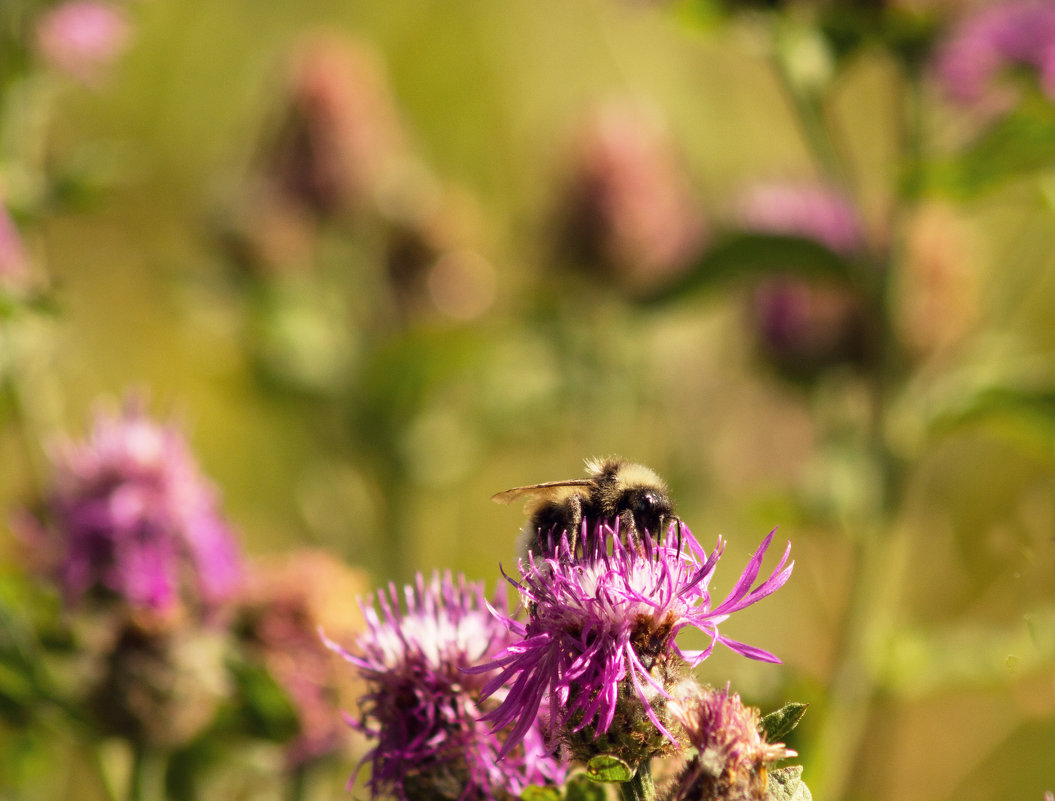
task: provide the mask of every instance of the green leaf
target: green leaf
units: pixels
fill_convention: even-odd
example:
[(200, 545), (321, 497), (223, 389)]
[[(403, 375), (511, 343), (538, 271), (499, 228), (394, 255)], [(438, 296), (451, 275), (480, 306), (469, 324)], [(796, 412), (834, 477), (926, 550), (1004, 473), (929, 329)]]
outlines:
[(783, 742), (789, 733), (796, 727), (803, 717), (809, 705), (797, 702), (789, 702), (782, 708), (764, 716), (760, 723), (760, 730), (768, 742)]
[(606, 792), (604, 787), (596, 783), (580, 772), (567, 781), (565, 786), (566, 792), (566, 801), (606, 801)]
[(632, 779), (635, 774), (636, 770), (624, 761), (613, 755), (605, 754), (592, 757), (586, 766), (586, 775), (594, 782), (624, 783)]
[(1007, 415), (1051, 422), (1055, 421), (1055, 389), (1043, 387), (1035, 388), (996, 386), (980, 390), (962, 399), (958, 405), (945, 409), (932, 420), (932, 428), (939, 433), (946, 432), (964, 424), (999, 415)]
[(754, 280), (762, 277), (781, 274), (849, 282), (854, 274), (854, 264), (815, 240), (787, 235), (747, 233), (728, 234), (713, 244), (683, 277), (649, 301), (664, 302), (680, 296), (706, 291), (736, 280)]
[(990, 188), (1001, 181), (1031, 172), (1050, 168), (1055, 158), (1055, 109), (1047, 99), (1035, 91), (1028, 94), (1019, 106), (990, 125), (964, 150), (948, 163), (938, 166), (935, 177), (937, 185), (962, 197), (974, 196)]
[(770, 771), (768, 775), (767, 794), (768, 801), (812, 801), (812, 796), (806, 785), (801, 778), (803, 768), (800, 764)]
[(254, 734), (280, 743), (295, 734), (299, 727), (297, 717), (291, 701), (286, 693), (269, 672), (261, 665), (245, 660), (232, 659), (228, 666), (243, 703), (247, 721)]
[(561, 801), (562, 796), (559, 788), (551, 786), (546, 787), (536, 786), (532, 786), (525, 788), (520, 797), (523, 801)]

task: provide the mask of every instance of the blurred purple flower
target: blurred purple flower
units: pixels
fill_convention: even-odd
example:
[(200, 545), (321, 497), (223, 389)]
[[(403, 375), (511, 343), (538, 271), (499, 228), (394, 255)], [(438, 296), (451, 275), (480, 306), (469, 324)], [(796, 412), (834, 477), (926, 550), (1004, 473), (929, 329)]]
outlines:
[(986, 7), (965, 18), (953, 28), (936, 53), (935, 62), (936, 75), (952, 99), (966, 105), (976, 104), (988, 98), (1004, 101), (995, 85), (1000, 73), (1013, 67), (1023, 67), (1034, 72), (1047, 96), (1055, 101), (1055, 5), (1048, 0), (1021, 0)]
[[(865, 363), (870, 355), (870, 325), (864, 301), (854, 289), (842, 283), (811, 281), (790, 274), (759, 282), (752, 295), (750, 314), (765, 353), (781, 368), (795, 374), (809, 375), (826, 366), (839, 363)], [(852, 203), (844, 194), (828, 186), (790, 183), (770, 183), (753, 187), (741, 197), (738, 208), (738, 223), (747, 231), (794, 236), (810, 239), (845, 257), (861, 254), (865, 247), (862, 223)]]
[(769, 763), (796, 755), (781, 743), (768, 743), (759, 731), (759, 711), (742, 704), (739, 696), (727, 687), (723, 690), (700, 689), (684, 702), (676, 704), (675, 712), (695, 753), (671, 788), (668, 801), (707, 801), (711, 799), (766, 799), (766, 767)]
[(128, 20), (122, 11), (112, 5), (94, 0), (70, 0), (51, 9), (42, 15), (37, 24), (36, 36), (38, 49), (45, 60), (59, 70), (88, 85), (96, 84), (106, 69), (125, 47), (129, 32)]
[(839, 191), (822, 185), (774, 182), (757, 185), (746, 192), (739, 201), (738, 214), (740, 226), (749, 231), (802, 237), (819, 242), (840, 255), (852, 255), (863, 248), (864, 242), (861, 223), (852, 202)]
[(198, 470), (182, 434), (175, 427), (159, 425), (146, 418), (139, 402), (129, 399), (119, 415), (98, 414), (88, 441), (62, 440), (52, 449), (53, 487), (47, 503), (48, 543), (56, 553), (58, 580), (68, 603), (75, 603), (90, 591), (100, 589), (118, 595), (131, 605), (165, 613), (184, 603), (209, 609), (234, 593), (241, 576), (241, 555), (229, 527), (219, 514), (216, 494)]
[(706, 234), (703, 216), (693, 198), (684, 171), (664, 130), (654, 117), (631, 104), (608, 104), (592, 114), (581, 129), (570, 167), (571, 177), (558, 214), (560, 245), (585, 266), (611, 277), (631, 291), (647, 289), (681, 272), (701, 249)]
[(347, 728), (332, 714), (345, 672), (318, 638), (319, 625), (332, 632), (353, 633), (362, 629), (360, 615), (343, 600), (360, 593), (367, 584), (363, 572), (351, 568), (329, 553), (319, 550), (298, 550), (268, 559), (258, 559), (247, 565), (245, 581), (235, 603), (237, 614), (235, 629), (243, 646), (268, 672), (282, 689), (293, 707), (298, 725), (285, 742), (286, 764), (292, 768), (337, 752), (346, 740)]
[(751, 300), (751, 316), (765, 354), (781, 368), (795, 374), (809, 375), (829, 365), (845, 363), (862, 364), (867, 362), (871, 353), (871, 339), (863, 300), (846, 286), (805, 281), (794, 278), (776, 278), (761, 283), (755, 288)]
[(277, 135), (265, 155), (265, 172), (280, 194), (320, 216), (330, 217), (368, 206), (381, 194), (384, 184), (403, 159), (405, 137), (380, 57), (369, 45), (325, 34), (307, 37), (291, 56), (282, 101), (285, 105)]
[[(672, 745), (677, 741), (657, 713), (656, 704), (670, 698), (685, 661), (694, 667), (709, 656), (718, 642), (749, 658), (778, 663), (774, 654), (720, 635), (717, 626), (735, 612), (753, 604), (784, 586), (794, 566), (787, 562), (791, 544), (769, 578), (752, 588), (774, 534), (767, 535), (724, 602), (712, 607), (708, 587), (725, 546), (722, 538), (709, 556), (683, 524), (672, 525), (661, 543), (647, 536), (641, 544), (623, 545), (616, 530), (602, 521), (582, 539), (593, 544), (580, 559), (551, 558), (521, 562), (521, 580), (515, 584), (532, 613), (526, 625), (504, 616), (505, 624), (522, 638), (499, 654), (488, 667), (501, 669), (484, 690), (487, 695), (510, 687), (500, 706), (485, 717), (497, 728), (515, 724), (503, 749), (507, 750), (531, 729), (542, 708), (551, 740), (582, 732), (598, 737), (608, 731), (617, 715), (627, 718), (624, 701), (629, 698), (640, 721), (648, 720)], [(701, 651), (681, 651), (674, 638), (687, 625), (709, 635), (711, 643)]]
[(563, 781), (564, 771), (544, 746), (540, 732), (528, 725), (515, 743), (502, 744), (506, 737), (479, 720), (488, 707), (480, 701), (480, 691), (494, 671), (469, 671), (511, 645), (513, 638), (503, 621), (508, 613), (504, 592), (488, 603), (481, 584), (434, 574), (428, 583), (419, 573), (415, 585), (404, 588), (402, 607), (395, 584), (377, 594), (378, 613), (372, 603), (363, 607), (367, 628), (353, 653), (326, 639), (327, 645), (356, 667), (370, 689), (359, 701), (360, 715), (345, 717), (351, 726), (377, 742), (361, 763), (371, 762), (372, 774), (369, 784), (373, 797), (392, 796), (403, 801), (426, 798), (494, 801), (517, 798), (526, 786)]

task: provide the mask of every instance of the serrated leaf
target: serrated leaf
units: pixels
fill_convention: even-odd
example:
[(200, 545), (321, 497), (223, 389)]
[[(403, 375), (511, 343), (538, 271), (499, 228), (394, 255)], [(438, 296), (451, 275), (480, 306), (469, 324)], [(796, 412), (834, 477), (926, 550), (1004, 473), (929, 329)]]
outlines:
[(589, 779), (586, 775), (580, 773), (568, 780), (565, 786), (566, 792), (565, 797), (567, 801), (606, 801), (606, 791), (604, 787)]
[(767, 797), (768, 801), (812, 801), (812, 796), (807, 786), (801, 779), (803, 769), (802, 765), (794, 765), (768, 772)]
[(613, 755), (606, 754), (593, 757), (588, 763), (586, 769), (586, 776), (595, 782), (614, 783), (624, 783), (632, 779), (635, 774), (636, 770), (624, 761)]
[(561, 801), (562, 796), (559, 788), (551, 786), (546, 787), (538, 786), (528, 786), (521, 794), (520, 798), (524, 801)]
[(811, 239), (787, 235), (748, 233), (738, 233), (725, 236), (712, 245), (681, 279), (650, 300), (660, 302), (722, 286), (731, 281), (753, 279), (779, 274), (850, 282), (854, 272), (853, 264), (818, 242)]
[(802, 719), (808, 707), (808, 703), (790, 702), (781, 708), (764, 716), (760, 722), (759, 728), (768, 742), (783, 742), (786, 737), (798, 724)]

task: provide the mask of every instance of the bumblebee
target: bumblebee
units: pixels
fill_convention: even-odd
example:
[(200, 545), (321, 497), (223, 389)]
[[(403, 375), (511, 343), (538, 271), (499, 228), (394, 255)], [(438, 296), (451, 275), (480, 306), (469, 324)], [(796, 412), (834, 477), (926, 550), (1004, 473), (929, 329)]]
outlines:
[(552, 554), (555, 549), (554, 543), (566, 531), (573, 553), (581, 531), (583, 521), (618, 520), (623, 536), (641, 538), (644, 533), (659, 538), (665, 525), (674, 518), (673, 506), (666, 483), (651, 469), (642, 465), (615, 458), (587, 460), (586, 465), (587, 478), (542, 483), (509, 489), (491, 496), (493, 501), (504, 504), (522, 500), (529, 519), (522, 530), (521, 551)]

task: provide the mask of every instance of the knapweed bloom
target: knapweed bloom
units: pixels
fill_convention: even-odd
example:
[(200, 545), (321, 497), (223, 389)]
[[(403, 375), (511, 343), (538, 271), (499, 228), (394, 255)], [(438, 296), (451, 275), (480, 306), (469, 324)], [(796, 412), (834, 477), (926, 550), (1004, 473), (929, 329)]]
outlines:
[[(862, 364), (868, 362), (872, 352), (872, 327), (866, 303), (857, 290), (843, 282), (808, 280), (792, 274), (787, 274), (763, 280), (754, 288), (749, 309), (751, 323), (765, 355), (779, 368), (795, 375), (810, 375), (827, 366), (835, 364)], [(821, 185), (774, 183), (754, 187), (741, 198), (737, 212), (739, 225), (748, 232), (794, 236), (815, 241), (837, 254), (852, 258), (864, 252), (865, 244), (862, 225), (852, 204), (841, 192)]]
[(837, 253), (850, 256), (864, 248), (862, 225), (851, 201), (841, 192), (823, 185), (787, 182), (773, 182), (756, 185), (745, 192), (737, 204), (737, 219), (740, 226), (749, 231), (797, 236), (817, 241)]
[(131, 606), (166, 614), (182, 605), (207, 610), (232, 595), (241, 576), (241, 555), (231, 531), (220, 513), (216, 493), (200, 472), (181, 433), (176, 427), (161, 425), (147, 418), (139, 403), (130, 399), (118, 415), (99, 413), (87, 441), (62, 440), (51, 449), (53, 473), (50, 495), (45, 501), (44, 519), (38, 540), (54, 564), (52, 569), (68, 603), (74, 604), (90, 593), (119, 598)]
[(1005, 105), (1014, 98), (997, 81), (1002, 74), (1018, 68), (1033, 75), (1046, 95), (1055, 101), (1055, 6), (1046, 0), (1023, 0), (988, 6), (965, 18), (952, 29), (936, 53), (935, 70), (939, 81), (952, 99), (966, 106), (987, 102)]
[(488, 602), (481, 585), (445, 574), (434, 574), (428, 582), (419, 574), (414, 585), (406, 587), (401, 597), (394, 584), (377, 594), (376, 603), (362, 605), (367, 628), (352, 651), (326, 639), (327, 645), (356, 667), (369, 688), (359, 701), (359, 714), (345, 716), (349, 724), (375, 742), (362, 762), (371, 764), (372, 774), (368, 784), (374, 797), (393, 797), (400, 800), (455, 799), (462, 801), (500, 801), (517, 798), (527, 786), (561, 782), (563, 770), (544, 747), (540, 733), (530, 727), (519, 733), (518, 742), (505, 744), (506, 736), (480, 720), (488, 709), (480, 694), (494, 671), (469, 672), (512, 644), (513, 637), (502, 619), (509, 613), (503, 592)]
[(361, 630), (361, 621), (357, 610), (350, 609), (343, 599), (357, 594), (365, 588), (365, 576), (322, 550), (306, 550), (248, 564), (243, 588), (236, 601), (237, 613), (233, 627), (245, 652), (266, 670), (284, 692), (296, 718), (296, 728), (287, 735), (284, 743), (287, 766), (293, 768), (336, 752), (344, 744), (347, 728), (332, 714), (344, 673), (317, 636), (320, 625), (335, 636)]
[(687, 699), (674, 704), (674, 714), (681, 724), (689, 743), (696, 751), (675, 783), (668, 797), (670, 801), (709, 801), (714, 798), (729, 801), (763, 801), (766, 797), (767, 777), (766, 768), (770, 763), (796, 755), (781, 743), (768, 743), (759, 730), (760, 717), (757, 709), (743, 705), (738, 695), (727, 688), (723, 690), (701, 689)]
[[(592, 521), (593, 531), (584, 531), (585, 548), (578, 559), (559, 552), (555, 558), (521, 561), (521, 579), (515, 583), (531, 613), (527, 624), (505, 617), (506, 625), (521, 637), (487, 665), (498, 670), (484, 692), (505, 694), (500, 706), (486, 717), (498, 728), (514, 725), (505, 747), (506, 751), (530, 731), (540, 713), (549, 739), (564, 744), (579, 760), (598, 753), (613, 754), (632, 764), (678, 747), (678, 740), (666, 706), (685, 679), (685, 670), (705, 660), (718, 642), (751, 659), (779, 662), (773, 654), (719, 634), (718, 626), (732, 614), (775, 592), (789, 579), (793, 565), (787, 563), (790, 546), (768, 579), (752, 588), (774, 534), (765, 538), (728, 596), (720, 604), (712, 605), (709, 587), (725, 545), (722, 539), (708, 555), (682, 523), (671, 525), (664, 538), (623, 541), (616, 526)], [(685, 627), (697, 628), (711, 639), (702, 651), (683, 651), (675, 639)]]
[(627, 102), (607, 104), (591, 114), (582, 126), (568, 167), (570, 177), (557, 212), (558, 245), (576, 263), (614, 280), (629, 291), (647, 290), (681, 272), (701, 249), (706, 234), (703, 216), (692, 196), (684, 168), (656, 115)]
[(283, 119), (271, 148), (264, 154), (267, 176), (282, 196), (323, 217), (333, 217), (375, 201), (385, 180), (403, 159), (404, 137), (381, 61), (375, 53), (364, 44), (324, 35), (309, 37), (293, 55), (288, 72)]
[(285, 739), (286, 765), (293, 767), (328, 756), (343, 746), (348, 728), (333, 716), (343, 673), (319, 638), (320, 625), (333, 634), (358, 631), (363, 627), (358, 610), (351, 610), (343, 599), (360, 593), (365, 588), (365, 576), (325, 551), (305, 550), (285, 554), (281, 557), (253, 560), (247, 568), (245, 583), (235, 602), (237, 612), (233, 627), (239, 643), (254, 662), (263, 666), (285, 693), (296, 719), (296, 726)]
[(36, 33), (38, 49), (45, 60), (56, 68), (85, 84), (95, 84), (101, 79), (106, 69), (125, 47), (129, 32), (129, 25), (124, 13), (115, 6), (94, 0), (70, 0), (51, 9), (38, 20)]

